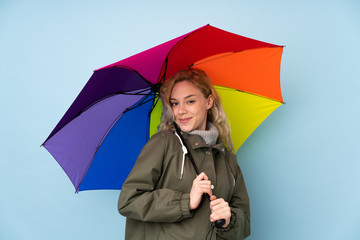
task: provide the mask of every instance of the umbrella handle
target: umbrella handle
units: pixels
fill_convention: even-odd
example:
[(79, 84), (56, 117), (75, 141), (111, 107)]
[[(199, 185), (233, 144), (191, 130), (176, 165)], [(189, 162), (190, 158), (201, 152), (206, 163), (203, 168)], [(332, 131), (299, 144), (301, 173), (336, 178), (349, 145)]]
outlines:
[(226, 222), (225, 219), (219, 219), (221, 220), (216, 220), (215, 222), (215, 226), (218, 228), (222, 228), (222, 227), (225, 223)]
[[(178, 135), (181, 141), (185, 147), (187, 149), (187, 145), (186, 147), (185, 142), (182, 136), (181, 131), (179, 127), (174, 120), (173, 124)], [(200, 173), (198, 169), (192, 156), (188, 150), (187, 150), (187, 154), (194, 168), (197, 175), (201, 174)], [(217, 228), (221, 228), (225, 223), (226, 222), (225, 219), (215, 220), (215, 225)], [(207, 194), (206, 194), (209, 199), (210, 201), (210, 196)]]

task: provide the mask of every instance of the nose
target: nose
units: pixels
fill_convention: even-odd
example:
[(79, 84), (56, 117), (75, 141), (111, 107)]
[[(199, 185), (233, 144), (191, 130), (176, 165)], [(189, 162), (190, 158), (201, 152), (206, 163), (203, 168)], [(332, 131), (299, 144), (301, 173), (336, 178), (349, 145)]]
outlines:
[(184, 114), (187, 112), (186, 108), (187, 107), (183, 105), (185, 104), (179, 104), (178, 109), (178, 114), (181, 114), (179, 115)]

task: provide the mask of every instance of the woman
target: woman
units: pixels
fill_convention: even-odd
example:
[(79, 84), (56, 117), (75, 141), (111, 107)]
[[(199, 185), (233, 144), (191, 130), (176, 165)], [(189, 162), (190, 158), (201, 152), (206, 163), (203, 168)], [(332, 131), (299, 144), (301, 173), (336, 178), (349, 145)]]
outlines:
[[(196, 69), (180, 70), (164, 84), (160, 90), (161, 99), (163, 104), (162, 121), (159, 127), (159, 133), (155, 134), (144, 147), (138, 158), (134, 167), (123, 185), (120, 195), (118, 205), (119, 212), (127, 218), (125, 239), (193, 239), (245, 239), (250, 233), (249, 202), (244, 180), (232, 148), (232, 141), (230, 135), (230, 129), (218, 95), (214, 89), (209, 78), (203, 71)], [(201, 173), (197, 176), (192, 164), (184, 155), (185, 150), (174, 129), (174, 120), (180, 128), (188, 149)], [(215, 228), (214, 221), (225, 218), (225, 224), (220, 228)]]

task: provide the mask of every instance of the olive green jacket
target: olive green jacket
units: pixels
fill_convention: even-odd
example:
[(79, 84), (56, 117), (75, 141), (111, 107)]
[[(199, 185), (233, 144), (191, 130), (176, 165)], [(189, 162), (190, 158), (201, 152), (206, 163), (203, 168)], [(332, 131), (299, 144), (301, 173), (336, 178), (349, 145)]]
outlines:
[(245, 239), (250, 233), (249, 201), (243, 177), (234, 154), (226, 150), (224, 144), (221, 142), (212, 147), (206, 144), (200, 136), (183, 133), (183, 136), (200, 172), (205, 172), (214, 186), (213, 193), (217, 198), (222, 198), (230, 204), (232, 216), (230, 224), (225, 228), (221, 229), (215, 228), (213, 223), (209, 221), (210, 215), (209, 200), (205, 196), (197, 209), (189, 211), (189, 195), (196, 173), (187, 156), (184, 163), (183, 177), (181, 173), (183, 157), (182, 146), (179, 139), (171, 129), (155, 134), (144, 147), (137, 160), (134, 167), (123, 185), (118, 202), (118, 211), (127, 218), (125, 240), (136, 240), (149, 239), (153, 240), (172, 239), (184, 240), (189, 239), (193, 240), (212, 239)]

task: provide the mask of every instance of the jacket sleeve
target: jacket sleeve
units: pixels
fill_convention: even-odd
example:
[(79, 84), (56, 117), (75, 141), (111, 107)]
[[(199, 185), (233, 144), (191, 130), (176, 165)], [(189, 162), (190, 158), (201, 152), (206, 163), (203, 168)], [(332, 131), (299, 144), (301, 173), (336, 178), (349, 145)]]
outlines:
[(229, 204), (231, 208), (231, 220), (229, 224), (226, 228), (217, 229), (217, 234), (220, 239), (244, 239), (250, 235), (250, 213), (249, 200), (245, 184), (244, 179), (239, 166), (236, 161), (236, 157), (235, 155), (232, 162), (231, 160), (231, 168), (236, 170), (235, 179), (236, 177), (234, 191), (231, 201), (230, 200)]
[(152, 137), (142, 150), (132, 170), (123, 185), (118, 202), (118, 207), (119, 213), (126, 217), (137, 220), (153, 222), (176, 222), (192, 216), (189, 207), (189, 202), (190, 198), (189, 193), (184, 193), (165, 188), (157, 189), (157, 184), (161, 176), (162, 172), (163, 161), (169, 150), (167, 147), (167, 138), (164, 134), (158, 133)]

